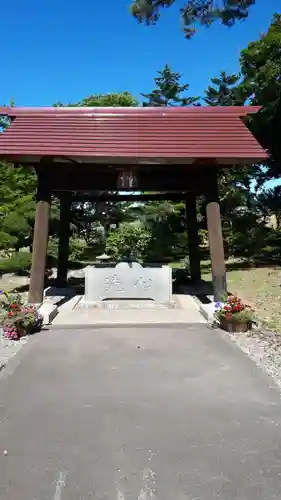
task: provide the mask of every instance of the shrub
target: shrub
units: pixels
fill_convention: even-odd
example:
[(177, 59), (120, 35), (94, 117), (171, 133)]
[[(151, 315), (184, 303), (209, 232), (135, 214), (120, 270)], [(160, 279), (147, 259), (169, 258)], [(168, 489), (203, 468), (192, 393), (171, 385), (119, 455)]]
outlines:
[(71, 237), (69, 243), (69, 260), (76, 261), (83, 260), (85, 256), (85, 252), (87, 247), (87, 243), (84, 239)]
[(145, 256), (148, 246), (151, 240), (151, 232), (143, 227), (139, 227), (134, 225), (125, 224), (120, 226), (120, 228), (116, 230), (112, 230), (108, 235), (106, 245), (106, 253), (112, 257), (116, 261), (132, 257), (136, 258), (138, 260), (142, 260)]
[(11, 249), (15, 247), (17, 240), (18, 239), (14, 236), (3, 231), (0, 231), (0, 247), (1, 249), (6, 251), (7, 252)]
[[(90, 245), (82, 238), (74, 237), (70, 237), (69, 246), (69, 262), (73, 263), (78, 261), (94, 261), (98, 255), (104, 252), (104, 242), (100, 243), (98, 242)], [(48, 244), (48, 264), (51, 264), (52, 266), (56, 266), (58, 257), (58, 239), (54, 237), (50, 237)]]
[(51, 257), (51, 261), (52, 260), (56, 261), (58, 256), (58, 239), (53, 237), (50, 237), (48, 241), (48, 248), (47, 253), (48, 257)]
[(200, 243), (204, 246), (208, 246), (209, 244), (208, 231), (204, 229), (199, 229), (199, 235)]
[(0, 259), (0, 274), (2, 275), (6, 273), (15, 273), (20, 275), (23, 274), (27, 274), (31, 267), (31, 254), (27, 252), (15, 252), (12, 256), (8, 258), (4, 258)]

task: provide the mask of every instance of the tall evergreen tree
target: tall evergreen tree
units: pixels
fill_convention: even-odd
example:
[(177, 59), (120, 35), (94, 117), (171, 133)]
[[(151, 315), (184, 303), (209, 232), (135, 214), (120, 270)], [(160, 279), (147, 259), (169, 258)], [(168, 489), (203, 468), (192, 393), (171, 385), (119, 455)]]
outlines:
[(30, 245), (32, 228), (34, 221), (35, 207), (36, 176), (34, 171), (28, 167), (17, 167), (1, 162), (0, 165), (0, 250), (8, 250), (12, 248), (18, 249), (22, 246), (26, 246)]
[[(233, 232), (235, 227), (239, 225), (239, 231), (236, 227), (235, 231), (239, 232), (241, 227), (245, 228), (249, 222), (249, 207), (252, 202), (253, 194), (250, 189), (251, 181), (254, 180), (260, 171), (259, 167), (255, 165), (250, 168), (239, 165), (233, 165), (231, 169), (227, 168), (218, 170), (218, 180), (220, 195), (221, 209), (226, 247), (231, 252), (233, 249)], [(209, 86), (206, 90), (204, 100), (209, 106), (227, 106), (244, 105), (245, 99), (245, 92), (242, 86), (238, 84), (240, 77), (235, 74), (228, 75), (222, 70), (219, 76), (211, 79), (213, 86)], [(203, 205), (201, 209), (204, 209), (204, 201), (200, 200)]]
[(269, 217), (273, 217), (274, 220), (272, 221), (278, 231), (280, 231), (281, 227), (281, 205), (280, 201), (281, 197), (281, 186), (279, 185), (272, 188), (268, 188), (261, 191), (257, 194), (256, 199), (256, 207), (258, 211), (262, 216), (266, 222)]
[(188, 106), (194, 104), (200, 98), (196, 97), (190, 97), (182, 96), (182, 93), (189, 89), (189, 84), (181, 84), (180, 82), (182, 75), (179, 73), (175, 72), (166, 64), (161, 71), (157, 72), (158, 76), (154, 79), (157, 88), (146, 94), (141, 94), (147, 101), (143, 102), (143, 106), (155, 106), (159, 107), (172, 106)]
[(213, 106), (224, 106), (239, 105), (243, 105), (245, 100), (242, 92), (241, 87), (237, 86), (240, 77), (236, 74), (227, 75), (225, 71), (221, 71), (219, 77), (212, 78), (211, 81), (214, 86), (209, 86), (205, 92), (204, 100), (208, 105)]
[(243, 80), (241, 86), (246, 94), (251, 104), (261, 106), (262, 110), (258, 113), (250, 118), (251, 129), (261, 143), (270, 152), (270, 160), (268, 164), (267, 178), (276, 177), (281, 177), (281, 145), (280, 141), (281, 119), (281, 14), (273, 16), (272, 22), (267, 32), (262, 34), (259, 40), (250, 43), (247, 48), (241, 52), (240, 63)]
[[(182, 24), (186, 38), (191, 38), (195, 32), (195, 25), (199, 23), (204, 26), (210, 26), (214, 21), (218, 20), (224, 25), (228, 27), (232, 26), (236, 21), (243, 20), (248, 17), (249, 10), (256, 2), (256, 0), (186, 0), (180, 11)], [(153, 25), (158, 21), (162, 9), (172, 6), (176, 0), (133, 0), (131, 8), (132, 15), (141, 23), (148, 25)]]

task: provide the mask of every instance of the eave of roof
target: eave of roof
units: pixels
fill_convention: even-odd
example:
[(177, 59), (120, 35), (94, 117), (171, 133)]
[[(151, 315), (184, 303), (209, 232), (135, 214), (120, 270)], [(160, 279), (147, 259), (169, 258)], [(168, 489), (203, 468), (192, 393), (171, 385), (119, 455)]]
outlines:
[(233, 164), (236, 160), (242, 163), (252, 163), (266, 160), (267, 154), (250, 132), (242, 120), (246, 115), (259, 111), (259, 107), (244, 106), (246, 107), (225, 107), (131, 108), (54, 107), (44, 108), (0, 108), (0, 113), (12, 118), (12, 122), (5, 132), (0, 135), (0, 157), (13, 161), (39, 161), (42, 156), (78, 158), (82, 161), (105, 162), (105, 161), (116, 162), (127, 161), (138, 162), (159, 160), (165, 163), (180, 162), (192, 163), (199, 159), (212, 159), (216, 162)]

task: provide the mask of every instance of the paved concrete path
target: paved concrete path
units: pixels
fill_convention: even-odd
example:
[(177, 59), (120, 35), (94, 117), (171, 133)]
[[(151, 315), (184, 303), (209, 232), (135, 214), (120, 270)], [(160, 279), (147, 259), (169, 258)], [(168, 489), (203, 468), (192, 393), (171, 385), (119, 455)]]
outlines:
[[(29, 342), (4, 370), (0, 378), (0, 500), (191, 500), (280, 500), (281, 482), (281, 406), (279, 393), (268, 378), (233, 344), (205, 325), (175, 328), (119, 328), (54, 330), (40, 334)], [(3, 456), (5, 448), (9, 454)]]

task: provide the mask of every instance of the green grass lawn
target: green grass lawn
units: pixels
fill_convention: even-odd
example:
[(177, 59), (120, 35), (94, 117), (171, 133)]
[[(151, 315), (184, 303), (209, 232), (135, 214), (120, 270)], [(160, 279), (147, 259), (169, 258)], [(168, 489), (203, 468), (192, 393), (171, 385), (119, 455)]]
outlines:
[[(264, 325), (270, 329), (281, 333), (281, 267), (277, 266), (255, 267), (247, 267), (247, 263), (233, 259), (226, 262), (228, 291), (239, 296), (254, 307), (256, 316)], [(205, 261), (201, 262), (202, 279), (206, 281), (211, 281), (211, 268), (210, 261)], [(172, 263), (171, 268), (182, 267), (180, 263)]]
[(231, 270), (227, 271), (227, 278), (228, 288), (230, 292), (238, 295), (253, 306), (255, 310), (257, 318), (270, 329), (281, 332), (281, 309), (280, 305), (281, 297), (281, 267), (259, 267), (238, 270)]

